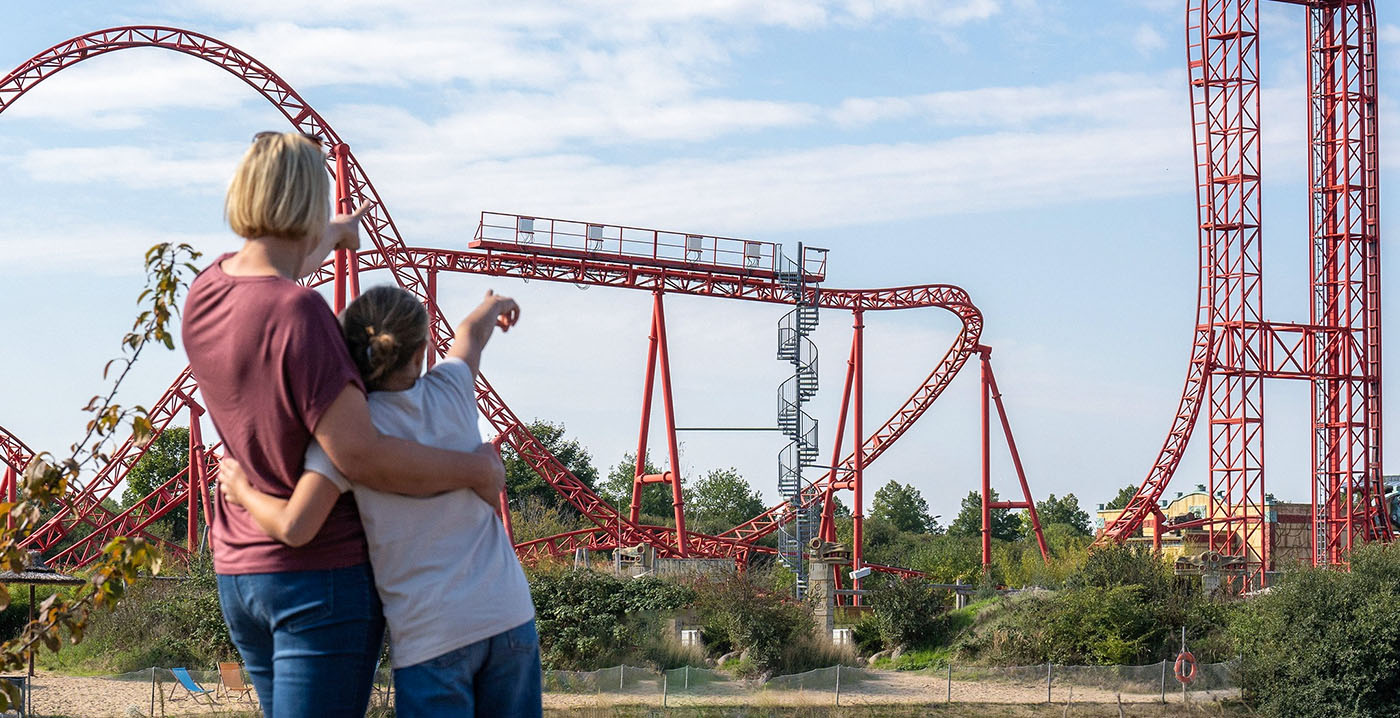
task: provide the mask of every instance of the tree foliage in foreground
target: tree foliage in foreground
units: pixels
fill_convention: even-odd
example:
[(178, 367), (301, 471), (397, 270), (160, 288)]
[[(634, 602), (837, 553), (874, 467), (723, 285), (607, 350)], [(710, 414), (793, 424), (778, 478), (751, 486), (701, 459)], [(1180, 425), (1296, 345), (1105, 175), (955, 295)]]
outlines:
[[(178, 295), (187, 284), (182, 275), (198, 272), (192, 263), (200, 255), (188, 245), (167, 243), (153, 246), (145, 255), (146, 286), (137, 300), (139, 312), (131, 330), (122, 339), (123, 354), (107, 363), (104, 378), (116, 367), (117, 373), (106, 396), (94, 396), (83, 409), (92, 415), (83, 438), (71, 446), (67, 457), (60, 459), (46, 451), (35, 455), (21, 473), (17, 502), (1, 504), (9, 525), (0, 524), (0, 571), (22, 573), (30, 564), (29, 552), (19, 544), (41, 526), (47, 512), (60, 503), (68, 502), (68, 488), (85, 468), (110, 462), (107, 447), (129, 423), (133, 443), (140, 444), (152, 440), (153, 426), (142, 406), (123, 407), (113, 401), (122, 383), (146, 347), (152, 343), (175, 347), (169, 324), (178, 312)], [(113, 608), (122, 598), (129, 582), (144, 572), (157, 573), (163, 560), (158, 547), (141, 538), (118, 537), (106, 544), (88, 574), (87, 582), (73, 593), (54, 593), (35, 609), (36, 617), (18, 636), (0, 645), (0, 670), (17, 668), (41, 645), (55, 652), (60, 649), (64, 632), (73, 644), (82, 641), (91, 610)], [(7, 682), (0, 684), (0, 711), (5, 709), (20, 697), (18, 685)], [(8, 604), (9, 590), (0, 585), (0, 611)]]

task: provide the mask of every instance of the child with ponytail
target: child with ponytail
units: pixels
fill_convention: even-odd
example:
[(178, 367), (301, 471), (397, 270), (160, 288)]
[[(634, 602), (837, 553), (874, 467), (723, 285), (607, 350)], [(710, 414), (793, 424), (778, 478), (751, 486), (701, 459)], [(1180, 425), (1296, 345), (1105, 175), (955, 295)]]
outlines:
[[(368, 542), (370, 559), (389, 629), (397, 694), (397, 716), (537, 716), (541, 714), (539, 649), (529, 588), (510, 541), (495, 513), (499, 495), (462, 489), (422, 498), (383, 492), (347, 481), (316, 443), (307, 450), (305, 472), (289, 499), (278, 498), (254, 488), (236, 463), (224, 462), (219, 483), (226, 502), (243, 507), (269, 536), (294, 547), (313, 539), (341, 492), (353, 491)], [(397, 287), (381, 286), (366, 291), (343, 311), (340, 321), (349, 352), (366, 386), (371, 420), (382, 433), (441, 448), (470, 452), (481, 445), (473, 384), (483, 350), (496, 326), (505, 332), (518, 320), (519, 308), (512, 299), (491, 293), (456, 329), (455, 339), (444, 360), (422, 375), (428, 340), (428, 312), (411, 294)]]

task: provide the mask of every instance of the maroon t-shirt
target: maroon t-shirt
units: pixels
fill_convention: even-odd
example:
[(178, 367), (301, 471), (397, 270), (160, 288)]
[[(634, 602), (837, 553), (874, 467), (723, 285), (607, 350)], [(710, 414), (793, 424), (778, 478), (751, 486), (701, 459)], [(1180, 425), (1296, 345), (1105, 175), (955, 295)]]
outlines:
[[(301, 475), (305, 453), (321, 415), (349, 384), (364, 389), (333, 314), (320, 294), (279, 276), (237, 277), (226, 274), (219, 265), (232, 254), (225, 254), (197, 276), (190, 288), (182, 315), (183, 342), (206, 408), (224, 444), (224, 451), (242, 464), (253, 486), (273, 496), (288, 498)], [(366, 542), (352, 492), (342, 493), (318, 534), (302, 547), (291, 548), (267, 536), (243, 508), (226, 503), (217, 491), (211, 542), (216, 571), (222, 575), (336, 569), (368, 561)]]

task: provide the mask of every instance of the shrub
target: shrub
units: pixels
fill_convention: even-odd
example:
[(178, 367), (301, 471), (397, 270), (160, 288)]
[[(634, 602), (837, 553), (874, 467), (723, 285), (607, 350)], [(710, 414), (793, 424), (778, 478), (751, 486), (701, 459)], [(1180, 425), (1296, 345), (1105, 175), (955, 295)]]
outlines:
[(541, 659), (546, 669), (589, 670), (643, 657), (638, 654), (661, 634), (659, 614), (681, 608), (694, 600), (695, 593), (685, 586), (651, 577), (625, 580), (593, 571), (557, 570), (536, 572), (531, 580), (531, 591), (535, 602), (537, 624), (541, 638)]
[(883, 648), (884, 644), (879, 625), (879, 620), (871, 612), (861, 617), (859, 621), (854, 624), (852, 634), (857, 650), (866, 654), (877, 652)]
[[(794, 602), (768, 589), (772, 578), (755, 571), (721, 577), (697, 577), (692, 585), (698, 597), (696, 602), (707, 638), (721, 635), (728, 640), (730, 650), (744, 650), (755, 671), (774, 671), (783, 667), (784, 647), (811, 634), (815, 627), (808, 606)], [(712, 650), (718, 650), (720, 641), (710, 643)]]
[(1301, 718), (1400, 715), (1400, 547), (1372, 545), (1353, 550), (1350, 572), (1308, 568), (1284, 575), (1269, 594), (1251, 599), (1235, 612), (1230, 631), (1244, 651), (1246, 689), (1263, 714)]
[(904, 646), (912, 648), (928, 645), (937, 639), (936, 632), (939, 618), (943, 613), (944, 591), (934, 588), (929, 582), (918, 579), (906, 579), (887, 582), (883, 587), (871, 594), (870, 603), (881, 637), (887, 647)]

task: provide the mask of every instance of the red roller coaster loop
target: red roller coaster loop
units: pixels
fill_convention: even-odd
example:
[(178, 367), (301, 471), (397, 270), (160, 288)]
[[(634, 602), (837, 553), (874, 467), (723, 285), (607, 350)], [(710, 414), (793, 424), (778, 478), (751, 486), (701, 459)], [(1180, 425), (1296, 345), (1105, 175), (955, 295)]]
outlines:
[[(439, 353), (445, 351), (453, 334), (436, 301), (436, 277), (444, 271), (642, 290), (652, 293), (658, 306), (666, 293), (786, 304), (792, 300), (777, 275), (779, 256), (762, 243), (608, 225), (620, 244), (617, 252), (600, 252), (590, 243), (581, 251), (543, 251), (482, 241), (494, 226), (489, 217), (533, 222), (535, 218), (484, 214), (475, 252), (414, 248), (403, 242), (381, 198), (342, 139), (291, 87), (253, 57), (206, 35), (167, 27), (121, 27), (76, 36), (30, 59), (0, 80), (0, 113), (40, 81), (78, 62), (117, 50), (146, 47), (174, 50), (209, 62), (239, 77), (277, 107), (297, 129), (323, 138), (332, 146), (327, 168), (336, 179), (337, 199), (342, 211), (367, 200), (373, 204), (363, 226), (374, 248), (353, 254), (340, 253), (306, 281), (311, 287), (333, 282), (336, 308), (357, 292), (360, 272), (386, 270), (430, 309), (433, 339)], [(817, 288), (814, 284), (807, 299), (823, 309), (853, 312), (858, 339), (864, 312), (932, 308), (947, 310), (961, 320), (961, 332), (927, 378), (895, 412), (869, 435), (861, 436), (860, 370), (849, 371), (841, 421), (851, 409), (857, 429), (857, 448), (801, 492), (799, 506), (786, 502), (714, 537), (685, 530), (680, 507), (676, 506), (678, 528), (639, 524), (636, 516), (624, 516), (581, 482), (528, 431), (483, 376), (477, 379), (477, 400), (483, 415), (511, 447), (595, 527), (517, 545), (523, 559), (566, 554), (578, 548), (602, 550), (639, 544), (651, 545), (663, 556), (723, 557), (746, 563), (752, 554), (774, 552), (757, 542), (793, 519), (794, 513), (830, 503), (834, 490), (855, 490), (859, 526), (861, 474), (928, 410), (972, 355), (983, 358), (985, 396), (994, 397), (1023, 489), (1024, 501), (1004, 504), (1034, 510), (988, 361), (989, 350), (979, 343), (983, 318), (963, 290), (947, 284), (864, 290)], [(196, 384), (186, 369), (149, 412), (158, 436), (181, 411), (188, 411), (191, 428), (191, 465), (118, 516), (100, 506), (147, 450), (129, 439), (95, 477), (73, 490), (71, 504), (27, 541), (35, 549), (52, 550), (79, 521), (95, 526), (92, 534), (53, 557), (78, 565), (91, 561), (108, 538), (136, 533), (182, 502), (189, 507), (190, 524), (185, 548), (166, 544), (177, 553), (196, 546), (196, 515), (208, 518), (210, 482), (215, 479), (217, 447), (202, 446)], [(31, 455), (16, 439), (0, 431), (12, 475)], [(672, 261), (657, 258), (662, 235), (684, 237), (686, 255)], [(652, 234), (651, 258), (621, 248), (637, 232)], [(810, 265), (804, 255), (801, 270), (819, 282), (826, 265)], [(741, 241), (735, 262), (723, 259), (721, 245)], [(692, 237), (702, 255), (707, 241), (711, 259), (699, 262), (690, 257)], [(917, 572), (871, 564), (874, 569), (906, 576)], [(606, 225), (574, 223), (588, 228), (587, 239)], [(984, 463), (989, 438), (984, 404)], [(858, 540), (854, 562), (862, 564)], [(849, 401), (853, 381), (856, 401)]]
[[(1313, 564), (1340, 564), (1358, 542), (1391, 539), (1393, 528), (1385, 507), (1381, 460), (1381, 350), (1375, 18), (1372, 0), (1283, 0), (1308, 7), (1312, 311), (1308, 324), (1269, 323), (1262, 316), (1259, 53), (1259, 0), (1188, 0), (1187, 39), (1197, 169), (1200, 239), (1199, 311), (1185, 390), (1166, 442), (1144, 483), (1119, 516), (1107, 524), (1098, 541), (1125, 541), (1152, 517), (1156, 542), (1165, 530), (1208, 526), (1210, 550), (1245, 556), (1247, 571), (1241, 589), (1261, 587), (1273, 566), (1266, 531), (1263, 453), (1263, 380), (1281, 378), (1309, 380), (1313, 390)], [(1176, 469), (1206, 399), (1210, 426), (1210, 498), (1206, 517), (1167, 526), (1157, 503)]]

